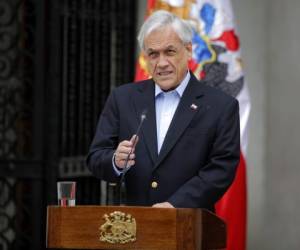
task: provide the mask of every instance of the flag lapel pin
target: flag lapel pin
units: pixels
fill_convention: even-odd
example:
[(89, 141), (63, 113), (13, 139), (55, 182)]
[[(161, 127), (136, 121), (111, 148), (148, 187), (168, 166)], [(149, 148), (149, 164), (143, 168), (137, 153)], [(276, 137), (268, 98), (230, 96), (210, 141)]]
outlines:
[(198, 106), (193, 103), (194, 104), (191, 104), (190, 108), (193, 110), (197, 110), (198, 108)]

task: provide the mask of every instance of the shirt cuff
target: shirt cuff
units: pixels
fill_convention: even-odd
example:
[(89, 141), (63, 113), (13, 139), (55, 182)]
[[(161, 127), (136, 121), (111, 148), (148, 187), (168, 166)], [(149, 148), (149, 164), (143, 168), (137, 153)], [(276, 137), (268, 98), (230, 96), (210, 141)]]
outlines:
[(115, 172), (119, 177), (123, 172), (122, 169), (117, 167), (115, 163), (115, 154), (114, 152), (112, 159), (112, 165)]

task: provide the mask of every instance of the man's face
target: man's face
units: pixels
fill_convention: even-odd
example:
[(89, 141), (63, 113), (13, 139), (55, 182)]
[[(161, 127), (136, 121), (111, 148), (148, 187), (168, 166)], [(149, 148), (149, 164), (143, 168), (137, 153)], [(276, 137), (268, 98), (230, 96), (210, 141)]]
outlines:
[(146, 37), (144, 41), (144, 50), (145, 58), (147, 62), (148, 71), (153, 78), (155, 82), (159, 85), (161, 89), (166, 90), (175, 89), (181, 82), (184, 78), (187, 72), (188, 68), (188, 60), (191, 59), (192, 53), (192, 44), (183, 44), (183, 43), (175, 32), (172, 27), (169, 26), (164, 28), (155, 30), (150, 33)]

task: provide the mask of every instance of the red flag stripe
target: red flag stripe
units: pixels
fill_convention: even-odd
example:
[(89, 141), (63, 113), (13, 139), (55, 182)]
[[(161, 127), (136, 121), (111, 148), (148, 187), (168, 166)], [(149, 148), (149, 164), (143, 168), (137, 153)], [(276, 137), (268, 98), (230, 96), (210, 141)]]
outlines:
[(246, 222), (247, 206), (246, 208), (247, 200), (246, 175), (246, 165), (245, 160), (242, 153), (240, 157), (240, 162), (237, 171), (236, 176), (234, 181), (228, 190), (223, 196), (221, 200), (216, 204), (216, 211), (217, 215), (221, 217), (226, 222), (227, 226), (227, 249), (234, 250), (239, 250), (246, 249), (246, 228), (247, 220)]

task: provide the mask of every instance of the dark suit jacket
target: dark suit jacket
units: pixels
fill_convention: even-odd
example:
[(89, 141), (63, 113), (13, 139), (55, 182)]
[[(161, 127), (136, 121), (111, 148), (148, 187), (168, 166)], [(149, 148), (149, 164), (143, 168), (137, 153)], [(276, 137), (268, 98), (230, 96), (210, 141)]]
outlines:
[[(147, 109), (147, 117), (143, 125), (135, 152), (136, 156), (135, 165), (126, 173), (127, 196), (128, 204), (137, 205), (151, 205), (155, 203), (167, 201), (176, 207), (205, 208), (213, 210), (214, 204), (224, 193), (233, 181), (238, 163), (240, 154), (239, 113), (237, 100), (213, 88), (206, 86), (191, 74), (191, 79), (184, 92), (176, 111), (159, 154), (157, 152), (157, 144), (154, 87), (153, 79), (124, 85), (115, 89), (109, 97), (100, 118), (87, 160), (88, 167), (96, 177), (112, 182), (117, 182), (119, 178), (112, 167), (112, 160), (113, 154), (119, 142), (130, 139), (137, 129), (142, 111)], [(153, 180), (158, 183), (157, 189), (150, 186)], [(192, 104), (196, 105), (197, 109), (190, 108)]]

